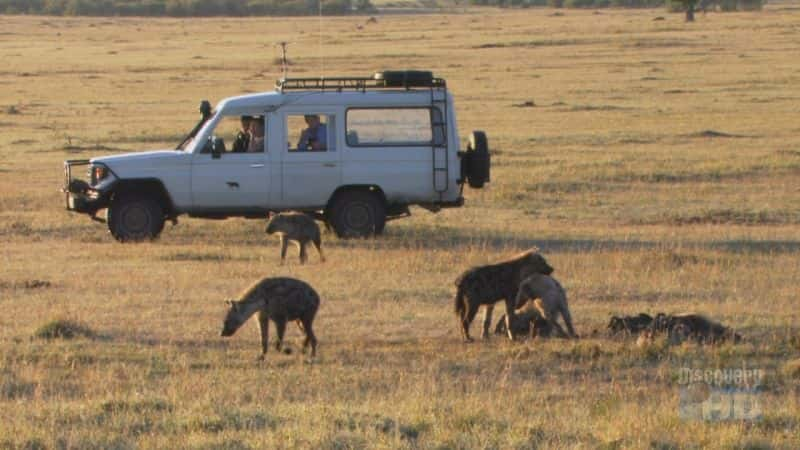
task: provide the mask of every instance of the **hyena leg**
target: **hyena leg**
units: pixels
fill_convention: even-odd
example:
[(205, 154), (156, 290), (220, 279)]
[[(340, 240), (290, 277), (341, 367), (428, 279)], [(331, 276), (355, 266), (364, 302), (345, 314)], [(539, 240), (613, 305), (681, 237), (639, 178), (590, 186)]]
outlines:
[(466, 311), (465, 311), (461, 321), (462, 335), (465, 342), (472, 342), (473, 340), (469, 335), (469, 328), (477, 313), (479, 305), (474, 304), (470, 301), (467, 301), (465, 307), (466, 305)]
[(570, 337), (556, 320), (557, 314), (555, 315), (550, 315), (547, 319), (553, 329), (555, 329), (560, 338), (568, 338)]
[(276, 328), (277, 338), (275, 345), (275, 349), (279, 352), (282, 348), (282, 344), (287, 322), (285, 318), (277, 319), (275, 321)]
[(311, 347), (311, 352), (310, 357), (314, 357), (316, 354), (317, 340), (313, 331), (312, 326), (312, 319), (303, 319), (303, 327), (305, 331), (306, 337), (303, 346), (304, 350), (310, 343)]
[(280, 237), (281, 251), (281, 263), (282, 265), (285, 261), (286, 254), (288, 245), (288, 241), (285, 237), (285, 236), (281, 235)]
[(482, 339), (489, 339), (489, 329), (491, 325), (491, 322), (494, 305), (484, 305), (484, 311), (482, 331), (481, 335)]
[(299, 256), (301, 264), (304, 264), (307, 260), (307, 254), (306, 249), (307, 243), (306, 241), (302, 241), (298, 243), (299, 247)]
[(556, 320), (557, 319), (558, 311), (556, 314), (552, 314), (545, 308), (541, 299), (537, 299), (535, 302), (536, 308), (543, 319), (549, 323), (552, 329), (554, 329), (561, 338), (567, 338), (569, 337), (564, 330)]
[(564, 321), (570, 336), (577, 339), (578, 336), (574, 329), (572, 322), (571, 316), (567, 305), (564, 305), (561, 309), (561, 315)]
[(325, 263), (325, 258), (323, 254), (323, 252), (321, 248), (321, 241), (320, 237), (316, 237), (313, 241), (313, 243), (317, 250), (320, 256), (321, 261)]
[(515, 340), (514, 333), (512, 329), (512, 324), (515, 318), (515, 307), (512, 303), (511, 299), (507, 298), (505, 302), (506, 313), (505, 314), (505, 323), (507, 334), (510, 340)]
[(265, 314), (259, 314), (259, 323), (261, 336), (261, 340), (262, 352), (261, 359), (264, 359), (267, 353), (268, 349), (268, 339), (269, 321), (269, 317)]

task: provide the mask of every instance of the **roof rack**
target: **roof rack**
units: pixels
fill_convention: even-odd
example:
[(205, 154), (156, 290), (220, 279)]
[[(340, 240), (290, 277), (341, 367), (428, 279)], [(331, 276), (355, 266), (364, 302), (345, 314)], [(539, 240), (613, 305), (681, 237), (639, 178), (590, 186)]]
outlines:
[(333, 90), (337, 91), (350, 90), (360, 91), (401, 88), (407, 90), (414, 88), (446, 88), (445, 79), (433, 77), (432, 72), (416, 71), (385, 71), (375, 73), (374, 77), (292, 78), (284, 78), (276, 81), (276, 89), (281, 92), (289, 90)]

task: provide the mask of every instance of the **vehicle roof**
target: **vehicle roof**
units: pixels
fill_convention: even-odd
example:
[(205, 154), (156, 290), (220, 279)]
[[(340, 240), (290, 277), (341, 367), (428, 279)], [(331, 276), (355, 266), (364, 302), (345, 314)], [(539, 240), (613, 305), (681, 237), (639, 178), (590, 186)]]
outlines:
[(277, 90), (231, 97), (224, 99), (217, 104), (216, 111), (223, 111), (227, 114), (246, 114), (255, 111), (272, 110), (285, 105), (346, 106), (394, 106), (431, 105), (431, 89), (396, 89), (398, 90), (362, 91), (310, 90), (306, 91), (296, 90), (289, 92), (281, 92)]

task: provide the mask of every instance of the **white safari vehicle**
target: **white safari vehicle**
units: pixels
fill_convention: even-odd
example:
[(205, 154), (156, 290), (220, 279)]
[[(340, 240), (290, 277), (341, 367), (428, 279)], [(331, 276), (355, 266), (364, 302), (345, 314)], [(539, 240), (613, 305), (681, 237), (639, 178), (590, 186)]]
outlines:
[[(480, 189), (489, 179), (490, 160), (485, 133), (478, 131), (471, 133), (466, 148), (461, 152), (452, 97), (447, 90), (445, 81), (425, 71), (392, 71), (361, 78), (288, 78), (279, 80), (274, 91), (223, 99), (213, 110), (207, 101), (201, 102), (202, 119), (176, 149), (125, 154), (65, 162), (65, 191), (67, 209), (106, 223), (112, 235), (119, 241), (135, 241), (155, 238), (162, 230), (167, 219), (176, 224), (178, 215), (215, 219), (231, 217), (265, 218), (270, 211), (302, 210), (325, 222), (338, 236), (359, 237), (381, 233), (387, 220), (409, 216), (409, 205), (418, 205), (432, 211), (463, 205), (463, 184)], [(88, 166), (88, 179), (73, 178), (76, 166)], [(105, 208), (105, 219), (97, 216)]]

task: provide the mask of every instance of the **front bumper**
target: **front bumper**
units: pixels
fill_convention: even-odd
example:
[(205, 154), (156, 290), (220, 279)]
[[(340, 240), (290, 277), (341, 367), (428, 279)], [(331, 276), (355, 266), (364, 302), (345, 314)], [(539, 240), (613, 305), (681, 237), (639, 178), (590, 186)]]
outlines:
[(88, 214), (94, 217), (98, 210), (108, 207), (109, 195), (92, 187), (89, 183), (79, 178), (72, 178), (72, 169), (76, 166), (89, 166), (90, 160), (69, 160), (64, 162), (65, 172), (65, 182), (64, 186), (61, 190), (65, 197), (65, 206), (68, 211)]
[(108, 207), (108, 202), (104, 195), (92, 190), (85, 193), (64, 191), (65, 196), (66, 210), (93, 215), (99, 210)]

